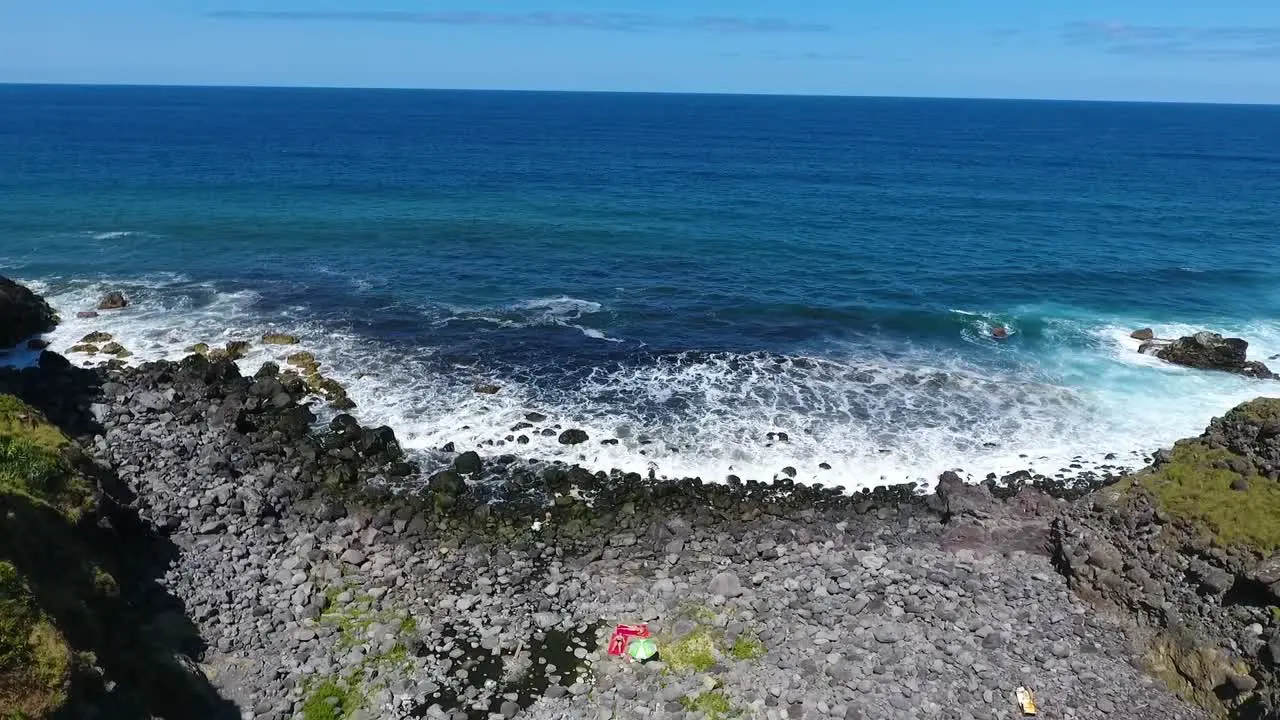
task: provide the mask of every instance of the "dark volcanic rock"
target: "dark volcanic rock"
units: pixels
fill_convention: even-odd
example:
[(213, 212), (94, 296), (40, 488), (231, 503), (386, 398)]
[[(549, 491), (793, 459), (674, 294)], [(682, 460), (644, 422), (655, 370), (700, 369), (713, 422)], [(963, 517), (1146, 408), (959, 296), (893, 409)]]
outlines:
[(112, 291), (102, 298), (97, 306), (97, 310), (107, 310), (122, 309), (128, 305), (128, 299), (120, 292), (116, 291)]
[(558, 442), (563, 445), (574, 445), (586, 442), (589, 438), (588, 434), (584, 431), (579, 429), (567, 429), (559, 435)]
[(454, 469), (459, 473), (466, 475), (474, 475), (480, 473), (482, 469), (482, 461), (478, 453), (470, 450), (459, 455), (454, 462)]
[(58, 318), (49, 305), (40, 297), (27, 288), (4, 277), (0, 277), (0, 348), (12, 346), (32, 335), (52, 331), (57, 324)]
[(1247, 360), (1248, 341), (1238, 338), (1225, 338), (1218, 333), (1201, 332), (1194, 335), (1168, 342), (1148, 339), (1140, 348), (1140, 352), (1153, 355), (1167, 362), (1192, 368), (1223, 371), (1264, 379), (1273, 379), (1277, 377), (1261, 362), (1251, 362)]
[(1142, 341), (1148, 341), (1155, 338), (1154, 331), (1150, 327), (1133, 331), (1129, 337)]

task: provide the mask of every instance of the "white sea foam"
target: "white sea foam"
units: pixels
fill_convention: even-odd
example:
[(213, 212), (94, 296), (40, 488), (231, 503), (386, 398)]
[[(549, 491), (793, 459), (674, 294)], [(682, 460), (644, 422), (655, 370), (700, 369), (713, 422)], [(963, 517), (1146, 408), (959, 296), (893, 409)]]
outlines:
[[(255, 338), (273, 329), (298, 334), (331, 376), (347, 385), (362, 422), (391, 425), (408, 449), (427, 451), (453, 441), (457, 448), (584, 463), (588, 467), (720, 480), (730, 474), (766, 481), (790, 465), (801, 480), (854, 489), (904, 480), (927, 482), (943, 470), (961, 468), (978, 477), (1028, 468), (1051, 475), (1079, 457), (1092, 464), (1115, 452), (1115, 465), (1139, 466), (1143, 454), (1200, 431), (1210, 418), (1255, 395), (1280, 393), (1280, 385), (1181, 369), (1138, 354), (1129, 332), (1145, 323), (1127, 319), (1095, 321), (1067, 318), (1047, 323), (1044, 333), (1052, 349), (1029, 358), (1016, 342), (999, 347), (1000, 369), (978, 365), (955, 353), (917, 349), (886, 359), (856, 348), (819, 359), (727, 354), (671, 356), (595, 369), (579, 382), (551, 382), (533, 372), (496, 375), (484, 364), (441, 366), (434, 347), (399, 354), (376, 342), (315, 324), (302, 307), (263, 317), (252, 292), (228, 293), (169, 274), (130, 281), (33, 283), (60, 310), (65, 322), (48, 338), (63, 352), (89, 331), (108, 331), (135, 354), (134, 361), (181, 358), (191, 343)], [(512, 323), (524, 328), (537, 324), (573, 327), (585, 316), (603, 312), (596, 302), (556, 296), (494, 309), (455, 309), (454, 317)], [(580, 446), (562, 447), (555, 437), (510, 429), (532, 410), (550, 417), (539, 427), (584, 428), (593, 440)], [(1280, 351), (1280, 325), (1258, 322), (1220, 329), (1253, 340), (1252, 357), (1263, 358)], [(89, 320), (74, 317), (111, 289), (124, 289), (132, 304)], [(256, 345), (241, 365), (247, 373), (298, 348)], [(1176, 336), (1199, 328), (1148, 323), (1162, 336)], [(494, 382), (502, 388), (496, 396), (474, 393), (475, 382)], [(786, 432), (788, 442), (770, 442), (768, 433)], [(522, 433), (531, 439), (525, 446), (506, 440)], [(616, 437), (617, 446), (597, 442)]]

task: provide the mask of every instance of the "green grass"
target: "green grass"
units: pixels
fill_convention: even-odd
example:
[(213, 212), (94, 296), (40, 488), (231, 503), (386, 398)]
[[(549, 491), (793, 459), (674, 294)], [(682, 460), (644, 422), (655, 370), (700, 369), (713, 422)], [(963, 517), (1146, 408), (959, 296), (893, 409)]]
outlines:
[(1246, 478), (1247, 490), (1234, 490), (1231, 484), (1242, 477), (1225, 465), (1236, 456), (1224, 450), (1212, 449), (1197, 441), (1175, 445), (1170, 461), (1157, 469), (1134, 476), (1121, 489), (1136, 487), (1147, 491), (1162, 510), (1200, 530), (1220, 546), (1244, 546), (1268, 554), (1280, 549), (1280, 484), (1258, 476)]
[(752, 661), (760, 659), (766, 655), (767, 651), (765, 647), (758, 638), (752, 635), (742, 634), (735, 641), (730, 650), (730, 654), (735, 660), (746, 661)]
[(683, 698), (680, 703), (686, 710), (703, 713), (711, 720), (721, 720), (733, 714), (733, 707), (728, 698), (723, 692), (716, 691), (702, 693), (694, 698)]
[(303, 720), (343, 720), (363, 705), (364, 700), (355, 688), (342, 686), (335, 680), (331, 678), (319, 682), (308, 693), (303, 706)]
[(671, 670), (684, 671), (705, 672), (715, 665), (717, 660), (716, 640), (710, 628), (699, 625), (683, 636), (663, 645), (659, 645), (660, 656)]
[(64, 701), (72, 662), (72, 651), (58, 631), (40, 610), (26, 585), (12, 564), (0, 560), (0, 709), (6, 711), (4, 717), (42, 717), (60, 707)]

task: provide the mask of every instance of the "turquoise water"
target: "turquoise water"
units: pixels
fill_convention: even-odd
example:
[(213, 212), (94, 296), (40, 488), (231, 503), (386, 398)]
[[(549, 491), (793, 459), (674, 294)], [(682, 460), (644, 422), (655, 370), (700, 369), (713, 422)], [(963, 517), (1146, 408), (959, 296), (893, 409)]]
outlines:
[[(1128, 331), (1149, 324), (1163, 336), (1205, 328), (1244, 336), (1257, 360), (1280, 352), (1280, 108), (986, 101), (527, 93), (0, 86), (0, 271), (41, 287), (69, 320), (52, 338), (64, 348), (90, 329), (113, 331), (141, 358), (177, 357), (191, 342), (255, 336), (268, 329), (297, 331), (336, 377), (348, 383), (363, 419), (391, 424), (411, 448), (457, 446), (718, 480), (729, 472), (765, 480), (789, 464), (805, 479), (853, 487), (933, 476), (942, 469), (1054, 471), (1078, 456), (1089, 462), (1115, 452), (1123, 463), (1199, 429), (1231, 405), (1280, 386), (1171, 368), (1137, 355)], [(510, 426), (535, 409), (592, 434), (592, 443), (569, 450), (539, 436), (525, 447), (505, 442)], [(72, 317), (108, 288), (121, 288), (136, 301), (128, 311), (89, 321)], [(472, 393), (478, 380), (503, 386), (497, 397)], [(995, 324), (1015, 331), (1005, 343), (988, 338)], [(785, 431), (789, 443), (769, 443), (772, 431)]]

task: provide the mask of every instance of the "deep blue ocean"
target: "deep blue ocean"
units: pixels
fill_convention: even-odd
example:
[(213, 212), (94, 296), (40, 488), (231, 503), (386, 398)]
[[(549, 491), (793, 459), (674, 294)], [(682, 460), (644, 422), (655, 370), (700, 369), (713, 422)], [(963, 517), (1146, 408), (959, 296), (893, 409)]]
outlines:
[[(1246, 337), (1254, 360), (1280, 353), (1280, 107), (997, 101), (558, 93), (0, 86), (0, 270), (46, 292), (67, 321), (51, 338), (61, 350), (92, 329), (111, 331), (142, 359), (179, 356), (192, 342), (256, 337), (268, 329), (298, 332), (331, 374), (349, 384), (361, 419), (391, 424), (408, 447), (425, 450), (445, 444), (673, 475), (769, 477), (790, 464), (806, 479), (854, 487), (934, 476), (943, 469), (1055, 471), (1078, 456), (1091, 463), (1115, 452), (1120, 465), (1190, 433), (1244, 398), (1280, 393), (1279, 385), (1172, 368), (1138, 355), (1128, 332), (1149, 324), (1163, 337), (1206, 328)], [(515, 446), (509, 428), (532, 409), (593, 435), (588, 444), (567, 450), (550, 437)], [(135, 302), (125, 311), (86, 321), (73, 317), (108, 289), (121, 289)], [(287, 350), (258, 349), (246, 369)], [(477, 381), (501, 385), (494, 397), (472, 392)], [(988, 337), (995, 324), (1015, 333), (1002, 343)]]

